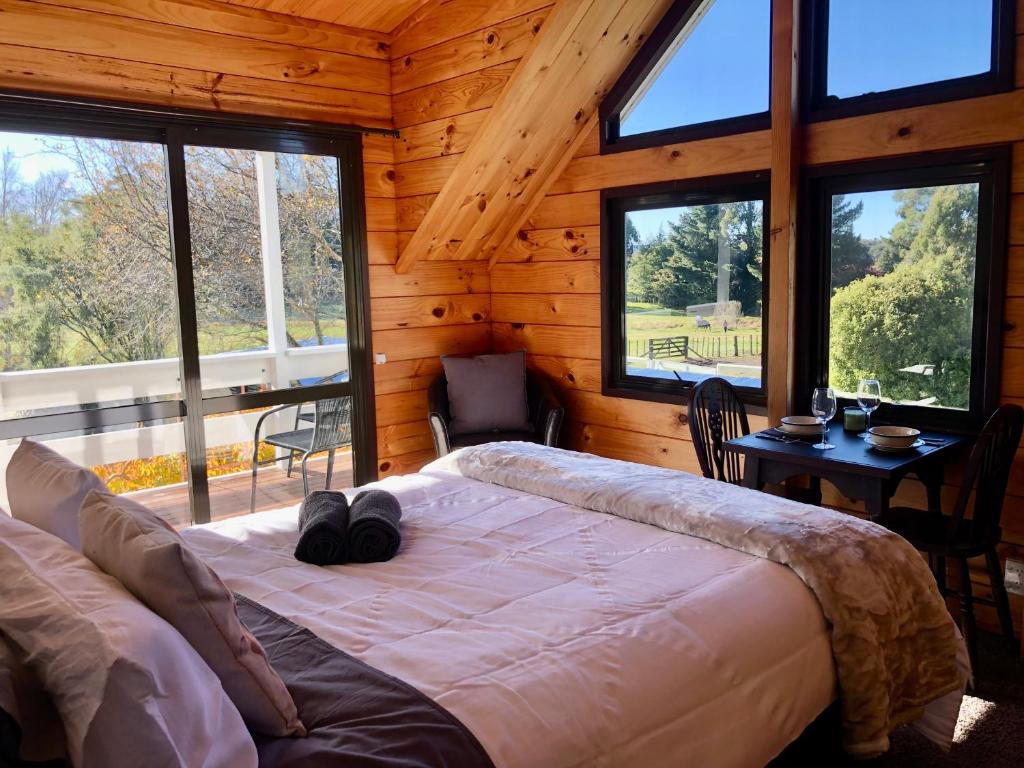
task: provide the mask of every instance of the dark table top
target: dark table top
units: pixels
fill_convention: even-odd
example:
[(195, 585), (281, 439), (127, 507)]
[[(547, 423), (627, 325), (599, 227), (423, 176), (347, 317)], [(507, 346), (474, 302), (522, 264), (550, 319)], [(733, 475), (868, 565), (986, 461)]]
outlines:
[(945, 461), (954, 452), (966, 446), (966, 439), (960, 436), (944, 433), (922, 431), (921, 437), (944, 441), (942, 445), (925, 445), (905, 453), (884, 453), (874, 449), (855, 433), (846, 432), (838, 421), (830, 424), (828, 440), (836, 448), (824, 451), (812, 447), (819, 439), (788, 442), (766, 439), (755, 433), (729, 441), (725, 445), (726, 449), (748, 456), (789, 463), (822, 472), (845, 472), (889, 478), (911, 472), (924, 462)]

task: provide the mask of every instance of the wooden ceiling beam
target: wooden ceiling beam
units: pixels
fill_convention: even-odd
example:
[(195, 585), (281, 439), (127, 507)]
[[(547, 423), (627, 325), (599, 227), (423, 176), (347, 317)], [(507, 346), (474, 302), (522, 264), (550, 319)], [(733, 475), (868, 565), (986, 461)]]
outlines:
[(560, 0), (519, 65), (398, 260), (396, 271), (406, 273), (421, 259), (497, 260), (502, 248), (519, 230), (564, 169), (596, 120), (598, 105), (671, 4), (672, 0)]

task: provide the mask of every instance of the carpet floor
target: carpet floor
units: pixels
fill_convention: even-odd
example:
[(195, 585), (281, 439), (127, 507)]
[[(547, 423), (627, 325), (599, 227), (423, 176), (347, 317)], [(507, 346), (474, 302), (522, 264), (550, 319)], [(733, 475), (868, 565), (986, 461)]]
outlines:
[(996, 768), (1024, 766), (1024, 659), (1010, 655), (1002, 638), (981, 633), (979, 644), (980, 678), (976, 689), (965, 697), (962, 704), (952, 749), (947, 753), (912, 729), (904, 727), (892, 734), (890, 751), (881, 757), (867, 761), (852, 761), (834, 749), (834, 737), (831, 745), (822, 748), (820, 739), (815, 739), (806, 745), (797, 745), (771, 764), (773, 768), (789, 768), (799, 766), (812, 766), (823, 768), (858, 766), (865, 768)]

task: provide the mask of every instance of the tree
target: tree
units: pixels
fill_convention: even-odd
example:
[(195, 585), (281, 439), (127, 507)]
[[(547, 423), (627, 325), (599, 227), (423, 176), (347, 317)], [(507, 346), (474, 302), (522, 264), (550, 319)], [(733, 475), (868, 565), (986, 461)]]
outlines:
[(731, 300), (740, 301), (742, 314), (749, 316), (759, 316), (761, 312), (763, 283), (763, 205), (760, 201), (745, 201), (729, 205), (724, 219), (731, 251), (729, 296)]
[[(968, 407), (973, 318), (974, 268), (976, 252), (978, 187), (973, 184), (941, 186), (923, 195), (907, 195), (900, 210), (909, 226), (894, 230), (893, 242), (913, 231), (913, 237), (891, 271), (879, 276), (869, 275), (836, 291), (831, 302), (830, 381), (841, 388), (852, 392), (859, 378), (879, 378), (886, 396), (903, 401), (934, 397), (939, 405), (958, 408)], [(932, 375), (907, 372), (900, 369), (933, 365)], [(921, 210), (922, 199), (928, 199), (927, 207)]]
[(757, 200), (732, 203), (692, 206), (683, 210), (676, 221), (667, 223), (667, 232), (662, 231), (648, 241), (640, 242), (627, 261), (627, 293), (632, 297), (676, 309), (717, 301), (719, 254), (724, 247), (729, 254), (728, 273), (730, 299), (739, 301), (745, 314), (759, 314), (762, 296), (763, 226), (762, 204)]
[(665, 268), (671, 270), (678, 284), (677, 297), (671, 307), (681, 309), (693, 304), (715, 301), (717, 283), (719, 238), (723, 235), (723, 206), (715, 204), (687, 207), (676, 222), (669, 224), (668, 242), (674, 252), (665, 261)]
[(627, 265), (633, 253), (641, 247), (641, 237), (637, 228), (631, 217), (627, 214), (625, 218), (625, 250)]
[(24, 186), (20, 176), (18, 162), (12, 149), (6, 148), (0, 154), (0, 219), (5, 220), (10, 216), (19, 211), (24, 191)]
[(268, 345), (255, 156), (252, 151), (206, 147), (188, 147), (186, 153), (187, 181), (197, 319), (201, 333), (201, 350), (206, 353), (264, 348)]
[(9, 216), (0, 223), (0, 328), (0, 370), (21, 370), (53, 367), (64, 365), (60, 339), (60, 324), (55, 305), (48, 299), (52, 283), (49, 271), (49, 260), (38, 234), (33, 231), (29, 218), (22, 216)]
[[(17, 159), (9, 149), (0, 155), (0, 199), (7, 200), (0, 222), (0, 347), (2, 370), (150, 360), (177, 354), (177, 319), (163, 148), (156, 144), (56, 137), (45, 141), (45, 152), (62, 157), (66, 168), (42, 172), (30, 184), (21, 175)], [(196, 305), (202, 354), (257, 348), (267, 343), (259, 212), (254, 157), (252, 151), (191, 147), (187, 148), (189, 209)], [(278, 155), (278, 197), (288, 320), (310, 321), (318, 344), (344, 332), (325, 330), (324, 321), (345, 319), (344, 280), (337, 162), (331, 158), (297, 155)], [(290, 334), (290, 344), (299, 345), (310, 332)]]
[[(344, 265), (342, 255), (342, 234), (338, 200), (337, 164), (333, 159), (320, 156), (278, 155), (279, 192), (285, 297), (289, 320), (300, 319), (311, 323), (316, 344), (323, 344), (328, 340), (322, 324), (324, 319), (345, 319)], [(298, 346), (299, 342), (293, 332), (289, 332), (289, 345)]]
[(891, 271), (901, 262), (904, 256), (910, 249), (916, 237), (922, 220), (929, 207), (935, 187), (921, 187), (894, 191), (893, 197), (899, 204), (897, 211), (898, 220), (889, 234), (881, 239), (873, 256), (876, 268), (879, 274)]
[(627, 268), (626, 289), (627, 294), (639, 301), (656, 303), (667, 306), (675, 301), (676, 285), (670, 270), (665, 269), (665, 263), (672, 252), (671, 247), (662, 233), (647, 242), (643, 243), (633, 255)]
[(831, 205), (831, 283), (833, 292), (870, 273), (874, 261), (869, 248), (854, 230), (854, 223), (863, 213), (863, 202), (854, 204), (847, 200), (846, 195), (833, 195)]
[(39, 175), (28, 189), (28, 212), (35, 227), (44, 232), (50, 232), (62, 218), (74, 195), (67, 171), (48, 171)]

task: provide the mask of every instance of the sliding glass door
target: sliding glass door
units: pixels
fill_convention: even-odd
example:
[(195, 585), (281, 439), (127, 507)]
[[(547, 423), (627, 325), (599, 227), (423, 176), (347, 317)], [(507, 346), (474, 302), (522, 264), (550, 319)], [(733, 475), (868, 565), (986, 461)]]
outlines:
[[(151, 124), (110, 127), (97, 122), (6, 120), (0, 114), (0, 474), (21, 437), (30, 436), (98, 472), (116, 493), (132, 493), (177, 526), (299, 502), (306, 488), (323, 488), (330, 471), (334, 488), (368, 481), (374, 472), (372, 403), (369, 380), (358, 138), (209, 125)], [(253, 496), (253, 463), (260, 465)], [(316, 450), (303, 467), (303, 453)]]

